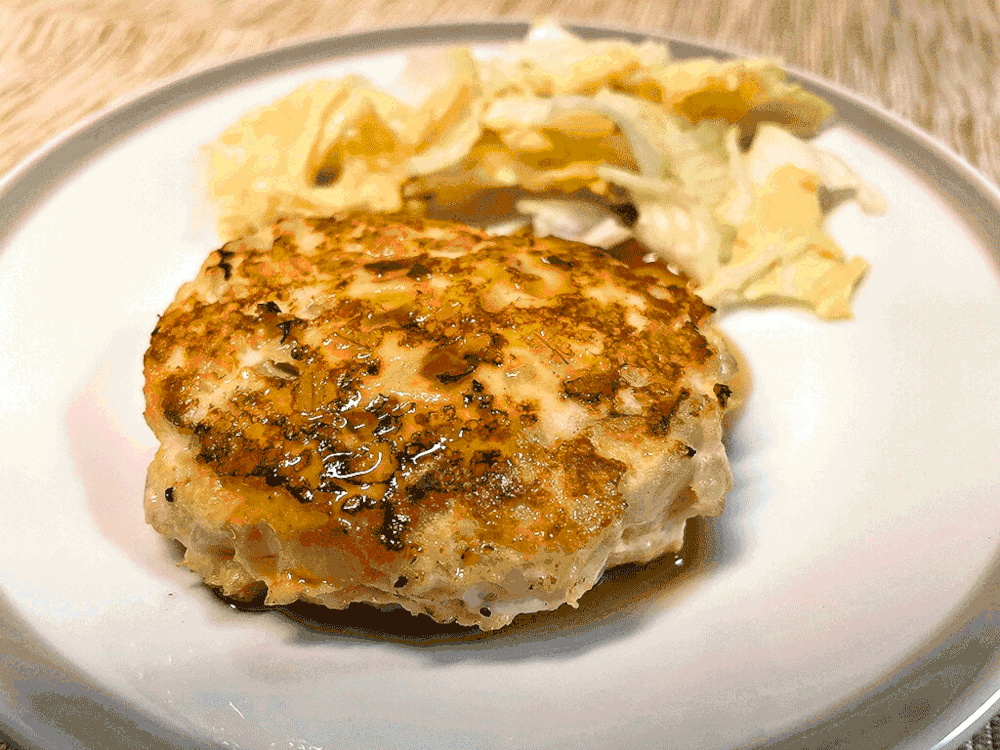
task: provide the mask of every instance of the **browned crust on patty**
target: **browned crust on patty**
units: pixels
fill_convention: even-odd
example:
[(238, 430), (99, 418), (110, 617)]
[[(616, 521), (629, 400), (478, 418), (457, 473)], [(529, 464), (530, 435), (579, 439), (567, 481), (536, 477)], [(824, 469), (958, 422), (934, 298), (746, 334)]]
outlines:
[[(596, 450), (587, 427), (572, 427), (584, 416), (638, 445), (667, 438), (681, 404), (688, 418), (705, 408), (722, 410), (729, 386), (716, 383), (717, 405), (693, 398), (688, 378), (720, 355), (701, 330), (712, 311), (689, 290), (687, 281), (658, 262), (628, 266), (589, 246), (524, 233), (495, 238), (475, 228), (401, 215), (348, 215), (283, 223), (251, 239), (234, 241), (209, 256), (196, 281), (184, 286), (157, 325), (145, 359), (147, 420), (162, 441), (179, 432), (195, 445), (195, 461), (233, 497), (225, 522), (235, 528), (270, 527), (278, 538), (349, 555), (372, 581), (424, 551), (423, 529), (445, 514), (457, 525), (471, 521), (466, 554), (478, 557), (498, 545), (530, 558), (544, 550), (567, 553), (585, 546), (622, 518), (627, 508), (619, 486), (629, 466)], [(506, 389), (504, 377), (554, 384), (549, 402), (528, 387)]]

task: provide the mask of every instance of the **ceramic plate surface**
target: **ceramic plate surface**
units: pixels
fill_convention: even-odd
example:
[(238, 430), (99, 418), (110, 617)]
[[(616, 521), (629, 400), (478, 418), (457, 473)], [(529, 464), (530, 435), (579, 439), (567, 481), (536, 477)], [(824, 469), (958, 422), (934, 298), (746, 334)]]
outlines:
[[(142, 522), (143, 475), (157, 444), (143, 421), (141, 359), (158, 315), (219, 242), (197, 189), (197, 150), (244, 112), (315, 78), (357, 71), (392, 90), (409, 46), (451, 42), (493, 44), (522, 36), (524, 26), (499, 24), (390, 31), (313, 43), (217, 68), (165, 87), (92, 120), (38, 152), (0, 186), (0, 723), (25, 747), (111, 746), (270, 748), (533, 748), (930, 747), (961, 742), (995, 701), (998, 644), (997, 563), (1000, 544), (1000, 294), (997, 191), (935, 142), (830, 86), (810, 84), (839, 107), (841, 121), (817, 138), (886, 195), (889, 212), (872, 218), (845, 204), (829, 223), (845, 250), (872, 262), (851, 322), (830, 325), (794, 309), (760, 309), (725, 316), (722, 324), (747, 357), (755, 386), (729, 445), (736, 483), (722, 518), (696, 526), (683, 565), (667, 561), (614, 575), (588, 596), (580, 610), (531, 617), (491, 636), (470, 637), (408, 618), (355, 611), (323, 618), (313, 610), (243, 612), (216, 598), (177, 563), (178, 552)], [(678, 56), (707, 52), (694, 44), (677, 44)]]

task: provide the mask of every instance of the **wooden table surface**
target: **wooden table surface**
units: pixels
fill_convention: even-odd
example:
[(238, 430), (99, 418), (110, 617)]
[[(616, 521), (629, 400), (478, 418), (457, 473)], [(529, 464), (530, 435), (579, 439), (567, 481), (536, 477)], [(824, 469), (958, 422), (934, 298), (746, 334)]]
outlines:
[(780, 55), (788, 63), (837, 82), (903, 116), (946, 142), (996, 182), (1000, 177), (1000, 12), (995, 0), (905, 3), (900, 0), (695, 0), (648, 2), (613, 0), (367, 0), (0, 0), (0, 174), (68, 125), (118, 99), (162, 81), (233, 58), (300, 41), (383, 26), (493, 19), (529, 20), (544, 14), (569, 22), (608, 24), (624, 29), (690, 36), (754, 52)]
[[(476, 20), (528, 20), (545, 14), (569, 23), (589, 23), (645, 32), (679, 35), (718, 43), (749, 52), (782, 56), (787, 63), (830, 79), (904, 117), (944, 141), (995, 183), (1000, 183), (1000, 14), (996, 0), (928, 0), (908, 3), (899, 0), (663, 0), (654, 3), (617, 0), (279, 0), (0, 0), (0, 175), (65, 128), (112, 103), (165, 81), (224, 61), (297, 42), (379, 27)], [(966, 748), (1000, 748), (1000, 722), (995, 719)]]

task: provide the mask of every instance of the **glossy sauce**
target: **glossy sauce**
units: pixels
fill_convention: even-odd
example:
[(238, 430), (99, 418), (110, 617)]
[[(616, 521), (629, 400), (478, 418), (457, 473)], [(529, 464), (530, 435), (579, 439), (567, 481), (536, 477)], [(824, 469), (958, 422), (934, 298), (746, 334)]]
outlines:
[(374, 570), (399, 555), (420, 551), (413, 532), (437, 513), (450, 512), (458, 529), (467, 520), (477, 531), (467, 547), (474, 556), (496, 543), (530, 556), (543, 547), (576, 550), (623, 516), (626, 506), (617, 488), (627, 465), (600, 455), (572, 420), (613, 417), (626, 370), (646, 373), (642, 384), (628, 387), (641, 412), (629, 418), (632, 430), (655, 439), (668, 435), (677, 405), (692, 394), (678, 383), (687, 368), (707, 366), (717, 354), (698, 328), (712, 313), (663, 262), (614, 262), (598, 249), (549, 238), (542, 242), (526, 234), (497, 239), (471, 228), (403, 216), (367, 216), (293, 222), (274, 228), (272, 244), (236, 241), (210, 257), (202, 274), (211, 286), (187, 285), (159, 323), (146, 359), (150, 409), (198, 442), (198, 459), (244, 499), (230, 519), (240, 527), (268, 522), (279, 536), (299, 539), (304, 546), (336, 545)]

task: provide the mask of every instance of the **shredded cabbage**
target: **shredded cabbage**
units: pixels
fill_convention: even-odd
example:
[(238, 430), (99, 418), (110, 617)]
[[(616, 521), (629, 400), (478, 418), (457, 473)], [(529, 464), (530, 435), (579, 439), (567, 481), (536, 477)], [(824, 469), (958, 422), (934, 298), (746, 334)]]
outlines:
[(622, 225), (613, 212), (594, 203), (561, 199), (525, 199), (517, 202), (517, 209), (522, 213), (530, 216), (534, 233), (540, 237), (553, 236), (605, 249), (609, 249), (631, 238), (633, 234)]
[(870, 214), (883, 214), (887, 208), (884, 197), (871, 186), (864, 182), (856, 172), (838, 157), (801, 139), (773, 124), (764, 124), (759, 129), (751, 147), (745, 158), (746, 173), (753, 184), (759, 187), (764, 185), (771, 174), (783, 165), (792, 164), (817, 175), (824, 186), (831, 191), (850, 190), (861, 209)]
[(623, 89), (631, 94), (660, 103), (668, 110), (694, 123), (718, 118), (732, 124), (740, 124), (749, 135), (758, 122), (777, 121), (797, 134), (806, 137), (815, 134), (819, 127), (833, 112), (833, 108), (821, 98), (787, 82), (785, 73), (777, 61), (765, 59), (743, 60), (718, 60), (703, 58), (646, 67), (635, 72), (626, 79)]
[[(652, 252), (688, 273), (703, 299), (716, 306), (778, 302), (810, 305), (823, 318), (849, 317), (851, 293), (868, 267), (862, 259), (849, 259), (823, 229), (823, 190), (839, 197), (851, 196), (868, 213), (885, 211), (885, 199), (843, 161), (806, 141), (833, 111), (827, 103), (789, 82), (778, 64), (770, 60), (672, 60), (665, 45), (649, 42), (637, 45), (618, 39), (585, 40), (546, 20), (500, 56), (478, 59), (465, 48), (418, 51), (400, 78), (410, 98), (402, 102), (357, 75), (312, 83), (242, 118), (205, 149), (209, 193), (220, 212), (220, 232), (228, 238), (263, 228), (284, 215), (327, 215), (348, 209), (436, 211), (493, 225), (491, 231), (512, 231), (530, 221), (537, 235), (550, 234), (607, 248), (633, 237)], [(627, 198), (635, 206), (636, 222), (627, 228), (609, 207)]]

